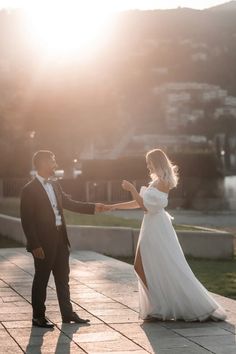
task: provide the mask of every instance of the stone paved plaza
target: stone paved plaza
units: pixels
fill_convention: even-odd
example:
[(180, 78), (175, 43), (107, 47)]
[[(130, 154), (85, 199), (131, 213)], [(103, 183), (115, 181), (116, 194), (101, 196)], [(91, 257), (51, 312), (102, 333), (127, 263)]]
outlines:
[(47, 316), (56, 325), (54, 330), (47, 330), (31, 327), (31, 312), (30, 297), (33, 269), (31, 255), (22, 248), (0, 249), (0, 354), (30, 353), (35, 354), (44, 353), (70, 354), (79, 353), (108, 353), (117, 354), (122, 353), (141, 354), (147, 353), (170, 354), (236, 354), (235, 332), (236, 318), (236, 302), (232, 300), (216, 295), (213, 296), (226, 308), (228, 315), (227, 322), (186, 323), (181, 321), (143, 323), (138, 317), (138, 291), (136, 278), (132, 266), (105, 256), (92, 252), (76, 251), (71, 254), (71, 273), (70, 277), (71, 295), (75, 310), (82, 316), (91, 320), (90, 325), (62, 324), (57, 301), (53, 279), (50, 280), (47, 301)]

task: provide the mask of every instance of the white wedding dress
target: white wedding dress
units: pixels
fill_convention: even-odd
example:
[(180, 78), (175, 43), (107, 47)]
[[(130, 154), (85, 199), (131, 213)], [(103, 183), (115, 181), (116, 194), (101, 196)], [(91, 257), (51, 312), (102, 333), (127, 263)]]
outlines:
[(147, 288), (138, 275), (139, 285), (139, 292), (140, 318), (145, 319), (152, 317), (168, 320), (203, 321), (207, 319), (222, 320), (226, 320), (226, 314), (224, 310), (214, 299), (205, 288), (197, 279), (190, 268), (186, 260), (175, 231), (172, 225), (171, 216), (164, 209), (168, 203), (168, 194), (161, 191), (153, 187), (153, 182), (147, 187), (141, 187), (140, 194), (142, 196), (144, 205), (147, 210), (144, 216), (140, 232), (138, 244), (139, 248), (147, 284)]

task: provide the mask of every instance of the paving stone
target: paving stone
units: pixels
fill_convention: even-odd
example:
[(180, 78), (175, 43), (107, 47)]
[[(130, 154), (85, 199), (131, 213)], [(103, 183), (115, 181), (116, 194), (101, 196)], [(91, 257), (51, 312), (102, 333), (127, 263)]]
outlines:
[(13, 296), (16, 296), (17, 294), (17, 293), (9, 288), (9, 289), (7, 288), (2, 288), (2, 290), (4, 289), (4, 291), (1, 291), (0, 292), (1, 299), (3, 297)]
[(236, 334), (236, 325), (235, 325), (231, 323), (225, 322), (220, 322), (222, 323), (218, 325), (217, 328), (225, 329), (227, 331), (231, 333)]
[(6, 315), (7, 313), (7, 317), (13, 314), (14, 314), (14, 318), (15, 320), (17, 316), (18, 317), (19, 314), (23, 314), (27, 313), (28, 315), (29, 311), (29, 305), (28, 307), (26, 303), (25, 305), (20, 307), (20, 308), (12, 303), (6, 303), (0, 307), (0, 319), (3, 315), (6, 319)]
[(228, 333), (230, 334), (226, 335), (210, 336), (193, 337), (189, 337), (192, 341), (198, 344), (199, 344), (205, 348), (211, 350), (211, 347), (215, 347), (217, 345), (222, 345), (220, 346), (227, 345), (235, 345), (236, 341), (235, 342), (236, 336), (233, 334)]
[[(110, 316), (117, 315), (117, 309), (91, 309), (90, 311), (93, 315), (100, 316)], [(137, 313), (132, 310), (125, 308), (123, 309), (119, 309), (119, 311), (118, 311), (120, 316), (133, 316), (137, 317)]]
[(217, 323), (212, 321), (206, 322), (193, 322), (175, 321), (163, 321), (162, 324), (164, 327), (172, 329), (197, 328), (210, 328), (217, 327)]
[(134, 323), (130, 324), (111, 324), (112, 328), (113, 328), (127, 336), (133, 340), (137, 338), (146, 337), (149, 335), (154, 335), (157, 337), (165, 338), (168, 337), (178, 337), (178, 335), (172, 331), (167, 329), (163, 327), (157, 323), (153, 323), (147, 324), (144, 326), (141, 324), (135, 323), (137, 324)]
[(12, 321), (14, 320), (10, 321), (6, 321), (2, 322), (5, 328), (6, 327), (7, 329), (14, 328), (27, 328), (32, 327), (32, 318), (31, 320), (25, 321), (17, 321), (19, 320)]
[(213, 336), (223, 335), (227, 335), (229, 334), (226, 330), (215, 327), (213, 328), (208, 327), (210, 328), (197, 328), (175, 329), (174, 331), (179, 334), (185, 337), (198, 336), (210, 336), (215, 335)]
[(91, 304), (98, 303), (107, 303), (109, 299), (110, 302), (112, 300), (108, 298), (104, 296), (105, 297), (99, 298), (97, 296), (96, 300), (96, 302), (94, 298), (84, 298), (74, 297), (72, 293), (72, 298), (73, 302), (78, 303), (76, 304), (81, 304), (81, 306), (85, 306), (83, 305), (86, 304), (93, 303)]
[(210, 335), (206, 337), (205, 336), (197, 337), (190, 337), (192, 341), (202, 343), (206, 342), (211, 342), (215, 344), (220, 344), (224, 343), (227, 344), (231, 344), (236, 343), (236, 336), (233, 334), (229, 333), (226, 335), (222, 335), (214, 336)]
[(2, 327), (1, 326), (0, 333), (0, 338), (1, 342), (2, 340), (11, 338), (7, 331)]
[(121, 315), (119, 317), (119, 314), (115, 315), (100, 315), (99, 318), (103, 321), (110, 324), (121, 323), (142, 323), (142, 320), (139, 319), (137, 315), (137, 314), (133, 313), (135, 314)]
[(0, 337), (0, 351), (2, 346), (9, 347), (15, 347), (17, 343), (16, 342), (11, 336), (7, 335), (6, 336)]
[(162, 327), (153, 327), (149, 330), (144, 331), (141, 327), (137, 325), (130, 328), (126, 325), (123, 329), (121, 324), (117, 325), (113, 325), (113, 328), (124, 334), (128, 338), (132, 339), (132, 341), (146, 349), (147, 351), (151, 351), (153, 348), (158, 349), (166, 348), (181, 347), (186, 347), (191, 344), (186, 338), (181, 337), (177, 334)]
[[(12, 273), (14, 272), (8, 271), (7, 274), (4, 275), (4, 281), (8, 283), (10, 286), (13, 283), (24, 284), (24, 282), (31, 282), (32, 280), (32, 276), (28, 275), (29, 276), (23, 276), (17, 275), (13, 276)], [(3, 278), (3, 275), (2, 276)]]
[(3, 296), (2, 299), (4, 303), (13, 302), (18, 302), (18, 301), (22, 302), (22, 297), (19, 295), (15, 296)]
[(79, 293), (74, 292), (76, 293), (73, 293), (73, 299), (93, 299), (93, 301), (96, 301), (96, 299), (103, 299), (107, 301), (107, 298), (103, 295), (99, 293), (95, 292), (88, 292), (86, 293), (82, 292), (84, 293), (77, 292)]
[(29, 346), (26, 350), (26, 354), (73, 354), (84, 354), (84, 351), (81, 349), (75, 343), (69, 342), (71, 343), (64, 343), (52, 344), (49, 346), (45, 345), (39, 346), (33, 345), (35, 346)]
[(89, 291), (93, 292), (94, 290), (89, 287), (86, 286), (86, 285), (75, 283), (71, 283), (70, 281), (70, 288), (73, 293), (76, 292), (91, 292)]
[[(26, 253), (23, 248), (4, 250), (4, 258), (0, 258), (1, 276), (4, 282), (0, 280), (0, 329), (0, 353), (7, 354), (27, 353), (38, 354), (72, 354), (76, 353), (137, 354), (151, 353), (160, 354), (205, 354), (209, 353), (222, 354), (236, 354), (235, 342), (236, 314), (235, 301), (213, 294), (227, 309), (229, 316), (227, 322), (198, 322), (188, 323), (181, 321), (168, 321), (144, 322), (138, 318), (138, 303), (137, 280), (132, 266), (93, 252), (80, 251), (72, 252), (70, 281), (71, 289), (71, 297), (74, 309), (81, 317), (90, 319), (91, 323), (86, 325), (74, 324), (62, 324), (55, 287), (54, 280), (50, 278), (47, 295), (47, 317), (56, 324), (55, 328), (50, 330), (33, 327), (31, 322), (32, 310), (29, 302), (34, 271), (31, 256)], [(9, 256), (12, 262), (6, 261)], [(0, 257), (3, 252), (0, 248)]]
[(122, 304), (116, 302), (112, 302), (108, 301), (110, 302), (99, 302), (86, 304), (82, 305), (87, 308), (90, 311), (94, 309), (97, 310), (103, 309), (106, 310), (112, 309), (116, 309), (117, 312), (117, 309), (127, 309), (127, 307)]
[(154, 350), (153, 353), (162, 354), (209, 354), (211, 353), (207, 350), (203, 348), (189, 347), (185, 348), (181, 348), (167, 349), (161, 349), (156, 352)]
[(230, 345), (226, 345), (222, 346), (222, 345), (215, 346), (211, 346), (211, 349), (210, 350), (215, 354), (235, 354), (236, 352), (236, 344), (232, 344)]
[(119, 339), (121, 340), (116, 340), (101, 342), (81, 343), (79, 343), (79, 344), (83, 350), (84, 349), (86, 352), (91, 353), (95, 352), (95, 350), (98, 352), (111, 351), (109, 352), (116, 351), (123, 351), (121, 350), (130, 351), (138, 350), (141, 348), (132, 342), (126, 339)]
[(9, 328), (8, 331), (12, 337), (16, 338), (21, 337), (28, 337), (28, 338), (32, 336), (33, 337), (37, 336), (40, 337), (44, 336), (45, 338), (50, 335), (53, 336), (57, 336), (61, 333), (57, 328), (51, 329), (35, 327), (29, 327), (21, 328), (23, 327), (19, 328)]
[[(0, 288), (4, 288), (7, 287), (8, 288), (9, 287), (6, 283), (1, 280), (0, 281)], [(0, 259), (0, 261), (1, 261), (1, 260)]]
[(54, 345), (58, 343), (70, 343), (71, 339), (66, 336), (62, 334), (57, 334), (51, 333), (51, 336), (48, 331), (45, 335), (37, 336), (22, 336), (16, 337), (17, 344), (18, 342), (20, 346), (24, 351), (27, 347), (36, 346), (41, 346), (43, 345), (48, 347), (52, 345)]
[(107, 330), (103, 332), (81, 333), (80, 333), (73, 335), (73, 340), (79, 343), (86, 342), (88, 343), (93, 342), (102, 342), (118, 340), (118, 339), (122, 338), (122, 335), (115, 331)]
[[(32, 283), (32, 276), (28, 276), (30, 277), (25, 277), (21, 277), (20, 281), (17, 280), (13, 281), (8, 281), (9, 286), (14, 287), (12, 288), (19, 287), (23, 284), (24, 284), (24, 287), (31, 287)], [(22, 278), (23, 278), (23, 282), (22, 279)]]
[(90, 324), (84, 325), (74, 323), (66, 324), (62, 324), (58, 325), (58, 329), (64, 333), (68, 336), (71, 337), (78, 332), (82, 334), (87, 333), (94, 333), (103, 332), (107, 330), (109, 331), (113, 331), (112, 327), (111, 329), (107, 324), (104, 324), (100, 322), (99, 324), (89, 325)]
[(16, 311), (12, 313), (7, 313), (0, 314), (0, 320), (1, 322), (5, 322), (7, 319), (7, 323), (9, 321), (18, 321), (22, 320), (23, 321), (32, 319), (32, 315), (29, 311), (28, 309), (26, 313), (18, 313), (18, 308), (17, 311)]
[(3, 344), (1, 344), (0, 351), (1, 349), (0, 353), (3, 354), (22, 354), (23, 352), (20, 347), (16, 344), (15, 344), (11, 346)]
[(27, 302), (22, 300), (22, 301), (13, 302), (12, 304), (17, 308), (17, 313), (18, 311), (19, 306), (21, 308), (25, 307), (24, 308), (29, 312), (29, 311), (32, 312), (32, 308), (31, 304)]
[(84, 282), (85, 283), (90, 287), (96, 287), (96, 285), (99, 285), (106, 284), (110, 285), (114, 283), (112, 280), (109, 280), (105, 278), (100, 278), (99, 280), (98, 276), (96, 280), (96, 278), (92, 279), (85, 279)]
[(94, 351), (96, 352), (91, 352), (89, 353), (96, 354), (144, 354), (149, 353), (145, 350), (141, 350), (127, 351), (113, 351), (113, 349), (111, 353), (111, 351), (105, 351), (107, 352), (102, 351), (98, 352)]

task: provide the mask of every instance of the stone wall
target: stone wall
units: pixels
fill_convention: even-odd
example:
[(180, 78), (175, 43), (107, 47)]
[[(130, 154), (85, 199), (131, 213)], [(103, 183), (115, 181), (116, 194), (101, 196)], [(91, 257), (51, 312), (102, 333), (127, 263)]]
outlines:
[[(138, 240), (139, 230), (130, 228), (116, 227), (103, 227), (68, 225), (68, 232), (72, 250), (89, 250), (113, 256), (121, 256), (125, 257), (134, 256)], [(203, 231), (180, 231), (177, 234), (185, 255), (201, 258), (220, 259), (228, 259), (233, 257), (234, 251), (234, 236), (226, 232), (214, 231), (215, 232)], [(20, 219), (0, 214), (0, 234), (20, 242), (25, 246), (25, 237), (21, 225)]]

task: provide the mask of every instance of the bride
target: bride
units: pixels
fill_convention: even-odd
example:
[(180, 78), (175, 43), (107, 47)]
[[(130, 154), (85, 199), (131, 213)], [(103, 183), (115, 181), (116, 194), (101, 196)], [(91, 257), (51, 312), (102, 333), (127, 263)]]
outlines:
[(226, 314), (224, 310), (209, 293), (205, 287), (200, 283), (191, 270), (186, 260), (171, 221), (171, 217), (164, 209), (168, 204), (168, 192), (173, 188), (177, 186), (178, 180), (177, 167), (173, 165), (164, 152), (159, 149), (155, 149), (147, 153), (146, 158), (147, 167), (149, 170), (152, 181), (148, 187), (141, 186), (140, 195), (133, 184), (124, 180), (122, 184), (123, 189), (131, 193), (133, 200), (129, 202), (114, 204), (110, 206), (111, 210), (120, 209), (127, 209), (142, 208), (145, 212), (140, 232), (134, 264), (134, 268), (138, 278), (139, 286), (139, 312), (140, 318), (147, 320), (151, 319), (170, 320), (198, 321), (213, 320), (226, 320)]

